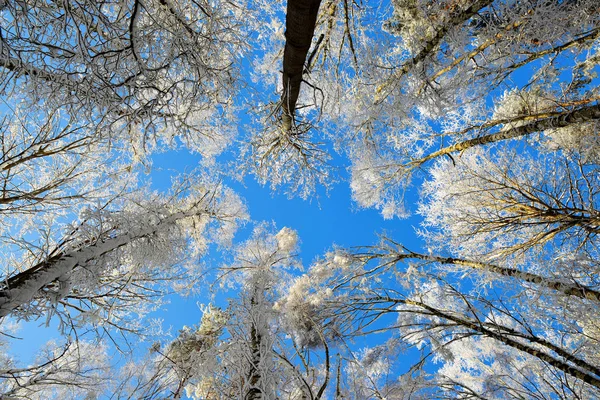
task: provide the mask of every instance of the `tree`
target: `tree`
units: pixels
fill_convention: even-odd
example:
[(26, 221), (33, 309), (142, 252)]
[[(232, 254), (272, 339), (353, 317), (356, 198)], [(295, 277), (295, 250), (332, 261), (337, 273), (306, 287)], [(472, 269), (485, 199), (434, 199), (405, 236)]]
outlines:
[[(413, 175), (429, 161), (439, 157), (457, 158), (467, 149), (499, 142), (504, 147), (512, 147), (510, 141), (527, 139), (535, 147), (553, 132), (569, 135), (595, 125), (598, 118), (597, 94), (588, 71), (595, 62), (594, 44), (597, 39), (598, 17), (597, 7), (590, 2), (462, 2), (425, 2), (394, 2), (394, 15), (387, 25), (391, 34), (399, 35), (401, 51), (381, 61), (380, 65), (389, 66), (388, 73), (382, 67), (374, 69), (388, 76), (382, 81), (375, 81), (376, 91), (364, 94), (361, 106), (371, 111), (363, 112), (360, 126), (365, 132), (357, 145), (364, 149), (355, 152), (352, 170), (354, 198), (362, 205), (381, 209), (386, 216), (406, 214), (402, 199)], [(555, 77), (562, 73), (570, 75), (570, 80), (558, 86)], [(570, 150), (563, 141), (559, 149)]]
[[(158, 343), (153, 349), (158, 355), (147, 361), (150, 373), (142, 373), (130, 380), (136, 383), (122, 386), (129, 389), (128, 396), (139, 397), (153, 397), (159, 395), (180, 398), (185, 392), (188, 397), (202, 399), (238, 398), (243, 399), (266, 399), (277, 398), (300, 399), (322, 399), (329, 382), (329, 354), (325, 354), (325, 366), (317, 365), (318, 355), (291, 344), (282, 315), (275, 302), (289, 279), (289, 270), (299, 267), (296, 253), (298, 238), (296, 232), (286, 227), (275, 233), (272, 226), (259, 223), (247, 241), (238, 245), (233, 252), (233, 260), (219, 272), (222, 280), (240, 287), (237, 296), (229, 301), (229, 306), (224, 310), (211, 306), (204, 307), (202, 319), (198, 327), (184, 327), (175, 340), (161, 347)], [(325, 367), (325, 376), (319, 376), (316, 369)], [(327, 346), (322, 337), (320, 344)]]
[(130, 332), (140, 332), (140, 327), (133, 314), (142, 315), (160, 305), (159, 298), (169, 291), (176, 290), (183, 292), (193, 289), (202, 272), (198, 270), (197, 259), (206, 249), (207, 237), (218, 234), (222, 244), (226, 245), (231, 238), (239, 221), (245, 218), (245, 209), (241, 201), (230, 189), (199, 182), (188, 188), (188, 196), (165, 198), (144, 194), (122, 200), (122, 208), (115, 210), (108, 208), (91, 210), (81, 215), (82, 221), (74, 226), (70, 234), (43, 256), (42, 260), (26, 268), (8, 273), (3, 279), (0, 301), (1, 317), (11, 316), (29, 319), (44, 316), (48, 318), (55, 314), (61, 319), (65, 327), (84, 326), (90, 323), (106, 331), (113, 328)]
[(283, 91), (281, 100), (283, 127), (284, 131), (289, 131), (294, 123), (294, 116), (296, 105), (305, 68), (305, 62), (313, 38), (316, 21), (319, 12), (320, 0), (303, 1), (297, 0), (292, 0), (287, 3), (286, 24), (286, 41), (283, 59)]
[[(598, 38), (598, 9), (593, 1), (542, 2), (534, 1), (519, 2), (483, 1), (395, 1), (387, 6), (332, 1), (323, 3), (315, 26), (312, 50), (305, 66), (305, 90), (301, 97), (302, 135), (285, 135), (272, 128), (275, 112), (268, 107), (252, 133), (250, 149), (242, 154), (251, 160), (250, 170), (264, 183), (269, 182), (273, 188), (287, 187), (290, 193), (308, 196), (321, 185), (328, 187), (335, 172), (329, 164), (331, 152), (336, 151), (349, 158), (353, 197), (359, 206), (378, 208), (388, 218), (407, 215), (412, 211), (405, 207), (404, 198), (414, 177), (418, 182), (435, 158), (456, 158), (466, 149), (495, 143), (512, 148), (518, 140), (539, 149), (548, 136), (567, 135), (592, 130), (598, 118), (597, 93), (593, 71), (597, 62), (595, 42)], [(261, 44), (266, 54), (261, 56), (261, 65), (272, 64), (282, 56), (271, 40)], [(558, 149), (569, 150), (577, 139), (560, 142)], [(273, 81), (259, 69), (265, 83)], [(268, 31), (264, 37), (271, 37), (278, 32)]]
[(242, 46), (235, 4), (231, 3), (132, 0), (124, 3), (28, 2), (7, 1), (2, 4), (3, 18), (0, 54), (4, 92), (33, 106), (43, 99), (43, 108), (50, 112), (62, 111), (66, 115), (91, 124), (91, 128), (135, 144), (141, 150), (151, 144), (154, 135), (168, 142), (176, 136), (197, 151), (206, 151), (199, 142), (205, 136), (217, 141), (222, 132), (212, 130), (212, 124), (206, 122), (209, 116), (216, 117), (225, 112), (235, 81), (233, 65)]
[(202, 310), (203, 314), (199, 326), (195, 327), (183, 327), (176, 338), (162, 348), (160, 343), (156, 342), (151, 349), (151, 354), (141, 361), (129, 361), (121, 370), (122, 379), (118, 380), (112, 389), (115, 398), (155, 398), (159, 396), (174, 398), (181, 398), (185, 395), (194, 397), (193, 392), (201, 393), (202, 398), (214, 399), (217, 392), (206, 384), (212, 381), (201, 381), (193, 388), (198, 379), (198, 371), (203, 363), (214, 363), (214, 356), (219, 351), (216, 347), (228, 318), (227, 313), (215, 307), (209, 306)]
[[(40, 212), (47, 203), (48, 208), (66, 204), (71, 207), (75, 203), (99, 196), (107, 189), (96, 182), (108, 178), (113, 174), (118, 174), (123, 166), (115, 159), (115, 168), (97, 169), (98, 154), (92, 149), (102, 146), (100, 138), (90, 135), (85, 126), (77, 125), (74, 118), (61, 127), (56, 116), (32, 112), (22, 115), (18, 113), (11, 118), (4, 116), (2, 132), (2, 149), (0, 169), (2, 173), (2, 214), (22, 214)], [(97, 167), (92, 169), (91, 163)]]
[(304, 399), (318, 399), (322, 397), (329, 380), (329, 355), (325, 355), (325, 377), (316, 376), (316, 366), (308, 353), (303, 353), (296, 347), (290, 345), (285, 325), (281, 323), (283, 316), (274, 303), (289, 279), (289, 271), (299, 266), (296, 252), (299, 240), (296, 232), (288, 228), (283, 228), (276, 233), (267, 224), (260, 224), (254, 230), (250, 238), (235, 249), (233, 262), (223, 270), (223, 279), (237, 281), (241, 287), (237, 299), (231, 301), (228, 310), (230, 316), (225, 326), (227, 333), (222, 339), (216, 358), (202, 365), (199, 370), (204, 377), (195, 387), (196, 395), (203, 399), (203, 391), (209, 390), (218, 398), (227, 397), (249, 399), (285, 398)]
[[(380, 370), (386, 366), (386, 357), (415, 345), (422, 350), (422, 358), (403, 376), (406, 386), (426, 396), (432, 391), (443, 397), (453, 394), (467, 398), (524, 396), (534, 398), (548, 396), (563, 398), (583, 398), (597, 396), (600, 385), (600, 364), (595, 349), (598, 343), (597, 318), (593, 311), (598, 303), (598, 282), (586, 280), (585, 276), (574, 277), (578, 267), (597, 268), (593, 259), (580, 265), (573, 259), (559, 260), (563, 268), (571, 268), (571, 275), (550, 276), (553, 269), (548, 265), (540, 266), (543, 276), (472, 260), (443, 257), (412, 252), (390, 240), (378, 246), (354, 252), (338, 250), (312, 266), (307, 275), (296, 280), (285, 303), (286, 310), (294, 319), (310, 310), (311, 318), (323, 326), (328, 336), (353, 337), (387, 331), (386, 352), (376, 347), (370, 350), (374, 357), (383, 361)], [(395, 386), (371, 380), (379, 393), (397, 393), (399, 399), (407, 393)], [(429, 378), (424, 371), (428, 359), (443, 364)], [(494, 290), (484, 290), (484, 286), (491, 286)]]
[[(28, 318), (57, 315), (69, 326), (75, 319), (88, 323), (102, 321), (120, 329), (139, 331), (134, 321), (126, 321), (133, 305), (157, 297), (156, 283), (179, 280), (175, 267), (170, 274), (164, 266), (183, 261), (177, 251), (187, 246), (190, 235), (198, 240), (195, 245), (204, 246), (199, 232), (206, 224), (204, 214), (227, 224), (242, 215), (218, 215), (212, 207), (218, 195), (202, 188), (197, 209), (174, 193), (171, 198), (140, 193), (137, 179), (140, 163), (149, 164), (148, 155), (159, 147), (184, 145), (210, 158), (220, 152), (232, 137), (218, 118), (233, 110), (228, 107), (234, 88), (233, 64), (242, 48), (235, 4), (230, 4), (135, 1), (120, 3), (1, 2), (0, 71), (2, 78), (3, 125), (0, 158), (2, 193), (0, 212), (2, 244), (11, 253), (4, 267), (0, 317), (10, 315)], [(152, 265), (160, 251), (173, 257)], [(197, 226), (182, 228), (192, 219)], [(183, 209), (169, 209), (178, 202)], [(149, 202), (141, 200), (144, 195), (153, 199)]]
[[(582, 398), (598, 395), (583, 382), (597, 384), (597, 364), (588, 350), (598, 340), (591, 332), (594, 318), (582, 306), (597, 299), (596, 188), (597, 96), (589, 70), (596, 63), (597, 7), (587, 2), (481, 2), (393, 2), (395, 14), (386, 27), (393, 36), (377, 38), (394, 50), (374, 55), (372, 64), (362, 63), (363, 71), (347, 81), (354, 95), (349, 119), (358, 128), (345, 137), (355, 145), (345, 147), (353, 160), (351, 187), (356, 201), (363, 206), (380, 208), (386, 217), (408, 214), (402, 203), (412, 176), (427, 167), (431, 173), (419, 210), (426, 220), (424, 234), (431, 248), (450, 253), (454, 256), (411, 253), (394, 260), (391, 252), (377, 265), (354, 271), (351, 266), (366, 260), (335, 254), (326, 266), (315, 264), (313, 273), (296, 284), (306, 291), (289, 299), (290, 314), (319, 316), (333, 337), (347, 331), (351, 337), (375, 325), (377, 331), (399, 330), (394, 347), (429, 342), (432, 356), (444, 359), (448, 369), (462, 374), (443, 376), (443, 372), (429, 380), (422, 373), (408, 386), (429, 394), (452, 393), (475, 398), (493, 393), (518, 394), (516, 387), (534, 397), (535, 392)], [(427, 266), (420, 285), (402, 281), (392, 284), (394, 274), (406, 276), (389, 268), (402, 260), (411, 259), (410, 272), (418, 265)], [(497, 379), (502, 370), (497, 364), (490, 369), (485, 359), (513, 359), (512, 369), (527, 371), (517, 360), (527, 360), (529, 370), (512, 381)], [(487, 319), (496, 306), (523, 331), (512, 331), (501, 322), (490, 323)], [(386, 315), (400, 312), (415, 322), (380, 325)], [(471, 338), (485, 336), (487, 345), (504, 342), (503, 357)], [(425, 301), (422, 289), (427, 278), (442, 288)], [(474, 289), (464, 288), (458, 273), (477, 277)], [(386, 384), (373, 392), (402, 395), (397, 386)], [(453, 309), (444, 293), (451, 292), (464, 306), (461, 310)], [(490, 380), (489, 388), (472, 386), (473, 374)], [(499, 297), (491, 300), (481, 292), (490, 284)], [(555, 77), (570, 72), (571, 81), (559, 86)], [(531, 306), (541, 296), (551, 297), (543, 307)], [(316, 297), (323, 306), (321, 311), (309, 306)], [(357, 35), (355, 43), (359, 49), (368, 39)], [(551, 337), (544, 352), (536, 343)], [(552, 321), (540, 328), (536, 319), (546, 320), (550, 314)], [(507, 285), (520, 278), (523, 290)], [(465, 353), (469, 346), (483, 350), (479, 354)], [(533, 62), (539, 68), (535, 74), (526, 70)], [(326, 270), (333, 265), (340, 269), (337, 275)], [(504, 376), (515, 376), (515, 370), (508, 370)], [(510, 334), (521, 338), (511, 343)], [(384, 284), (372, 282), (379, 276)], [(478, 365), (471, 371), (464, 365)], [(465, 331), (452, 331), (456, 325)]]
[[(230, 262), (216, 266), (208, 277), (237, 289), (229, 304), (205, 308), (200, 323), (154, 345), (151, 354), (120, 369), (122, 380), (107, 382), (70, 361), (63, 376), (60, 357), (45, 357), (32, 367), (18, 368), (6, 361), (7, 395), (53, 395), (45, 380), (60, 376), (65, 390), (112, 391), (114, 397), (281, 398), (600, 398), (598, 250), (598, 123), (600, 115), (597, 71), (600, 11), (596, 1), (396, 0), (383, 4), (328, 0), (289, 0), (283, 34), (282, 5), (269, 2), (134, 0), (117, 3), (5, 1), (0, 3), (0, 70), (7, 125), (2, 133), (0, 239), (9, 257), (0, 289), (0, 319), (57, 318), (63, 335), (80, 336), (71, 348), (84, 347), (85, 331), (111, 339), (122, 353), (131, 353), (114, 332), (126, 341), (146, 328), (137, 315), (158, 308), (161, 296), (171, 291), (216, 291), (196, 284), (204, 271), (197, 260), (212, 242), (231, 244), (233, 227), (246, 216), (243, 204), (231, 191), (194, 175), (171, 195), (149, 194), (134, 181), (141, 166), (151, 167), (151, 152), (182, 145), (205, 156), (204, 165), (214, 175), (224, 171), (214, 158), (240, 129), (248, 133), (236, 143), (233, 173), (253, 172), (260, 182), (308, 199), (321, 185), (330, 188), (347, 166), (351, 193), (358, 206), (379, 209), (385, 218), (404, 217), (417, 210), (420, 235), (428, 249), (412, 251), (388, 238), (375, 246), (350, 249), (335, 248), (303, 274), (294, 270), (296, 233), (260, 225), (249, 239), (236, 246)], [(236, 113), (249, 105), (252, 122), (236, 121)], [(419, 357), (407, 368), (401, 355), (411, 352)]]
[(534, 153), (501, 151), (494, 155), (488, 150), (474, 149), (455, 161), (443, 160), (431, 168), (431, 180), (424, 183), (423, 198), (419, 212), (424, 216), (424, 226), (429, 229), (426, 234), (432, 247), (438, 245), (451, 253), (473, 257), (500, 258), (521, 256), (545, 249), (546, 253), (563, 252), (589, 253), (590, 258), (598, 258), (598, 250), (596, 237), (600, 225), (597, 194), (598, 188), (598, 165), (587, 160), (584, 154), (576, 153), (566, 156), (552, 152), (540, 152)]
[[(11, 319), (57, 318), (63, 335), (82, 334), (91, 329), (126, 351), (120, 339), (131, 340), (131, 334), (141, 335), (150, 330), (140, 317), (160, 306), (162, 297), (169, 292), (193, 292), (201, 275), (196, 259), (206, 250), (208, 240), (226, 245), (238, 220), (246, 218), (243, 202), (228, 189), (194, 175), (194, 184), (177, 185), (170, 194), (160, 195), (139, 189), (136, 175), (142, 162), (147, 168), (151, 152), (183, 145), (209, 159), (225, 148), (233, 133), (223, 120), (234, 113), (230, 99), (236, 88), (235, 64), (243, 47), (236, 3), (136, 1), (122, 3), (32, 2), (5, 2), (1, 3), (0, 66), (3, 123), (0, 168), (2, 173), (1, 242), (8, 256), (2, 272), (0, 316), (5, 324)], [(27, 386), (29, 381), (19, 374), (13, 375), (16, 386)], [(48, 374), (49, 369), (35, 367), (30, 374)], [(5, 388), (9, 396), (14, 389)]]
[(55, 238), (60, 235), (56, 221), (69, 212), (74, 220), (84, 209), (107, 203), (136, 188), (140, 167), (149, 168), (152, 152), (183, 146), (206, 157), (207, 162), (223, 150), (232, 138), (233, 132), (226, 122), (235, 109), (230, 106), (236, 82), (233, 65), (243, 47), (236, 5), (230, 2), (218, 3), (154, 1), (135, 1), (121, 3), (105, 2), (2, 2), (2, 30), (0, 34), (0, 73), (3, 129), (0, 156), (2, 240), (6, 245), (27, 250), (37, 243), (23, 243), (22, 237), (36, 236), (36, 227), (46, 225), (44, 235)]
[(53, 342), (47, 343), (35, 360), (35, 364), (24, 368), (16, 368), (14, 360), (3, 354), (0, 376), (3, 380), (0, 389), (3, 399), (42, 399), (51, 397), (62, 398), (71, 398), (87, 396), (86, 398), (93, 398), (104, 391), (110, 382), (109, 373), (109, 365), (106, 345), (102, 343), (96, 343), (84, 341), (70, 342), (62, 346)]
[[(312, 94), (307, 94), (303, 116), (315, 130), (298, 142), (272, 139), (275, 134), (267, 134), (257, 155), (259, 167), (271, 168), (273, 185), (297, 185), (293, 177), (279, 178), (284, 171), (274, 170), (276, 163), (268, 160), (269, 155), (295, 166), (294, 174), (305, 179), (300, 185), (316, 183), (327, 169), (322, 152), (332, 151), (322, 143), (329, 139), (351, 162), (351, 185), (354, 198), (360, 206), (378, 208), (388, 217), (408, 215), (403, 198), (413, 178), (420, 179), (419, 171), (428, 168), (430, 160), (442, 157), (457, 158), (465, 149), (497, 143), (511, 148), (517, 140), (538, 149), (548, 136), (568, 135), (593, 129), (598, 118), (597, 88), (593, 81), (597, 57), (595, 44), (598, 38), (598, 9), (593, 1), (531, 2), (475, 1), (393, 1), (390, 9), (382, 10), (381, 6), (324, 3), (316, 25), (307, 78)], [(279, 155), (277, 144), (281, 144), (289, 158)], [(558, 149), (569, 150), (568, 143), (563, 141)], [(295, 151), (305, 156), (291, 157)], [(264, 172), (259, 178), (269, 181)], [(385, 31), (377, 30), (381, 23)]]
[[(319, 2), (321, 1), (288, 1), (285, 36), (282, 28), (278, 23), (279, 17), (277, 13), (284, 11), (270, 4), (256, 4), (260, 9), (262, 19), (269, 20), (270, 24), (261, 24), (254, 29), (264, 32), (256, 40), (256, 58), (260, 60), (259, 67), (254, 71), (255, 81), (261, 82), (256, 91), (263, 93), (265, 84), (273, 84), (273, 92), (279, 96), (277, 100), (265, 100), (252, 110), (252, 120), (246, 140), (242, 145), (239, 158), (246, 172), (253, 173), (262, 185), (269, 184), (273, 190), (283, 189), (291, 196), (299, 196), (306, 199), (313, 195), (320, 187), (331, 188), (335, 182), (335, 169), (331, 164), (331, 150), (321, 132), (315, 128), (322, 115), (319, 103), (327, 101), (337, 108), (340, 103), (328, 96), (339, 92), (329, 77), (322, 82), (314, 79), (319, 76), (315, 69), (329, 73), (340, 69), (336, 62), (343, 62), (335, 55), (348, 47), (344, 43), (346, 36), (353, 50), (350, 22), (352, 7), (344, 0), (344, 7), (338, 7), (337, 1)], [(273, 80), (273, 70), (280, 70), (279, 64), (283, 59), (283, 79)], [(273, 43), (284, 38), (283, 51)], [(344, 37), (338, 37), (340, 26)], [(253, 101), (261, 97), (251, 96)]]

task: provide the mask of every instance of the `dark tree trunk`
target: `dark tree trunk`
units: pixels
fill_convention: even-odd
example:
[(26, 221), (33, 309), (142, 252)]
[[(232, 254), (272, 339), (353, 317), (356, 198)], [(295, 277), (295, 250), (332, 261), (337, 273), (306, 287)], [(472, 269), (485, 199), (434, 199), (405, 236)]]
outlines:
[(247, 394), (246, 392), (245, 400), (258, 400), (262, 399), (262, 392), (258, 386), (262, 378), (260, 369), (261, 353), (262, 335), (258, 331), (255, 326), (252, 326), (251, 331), (251, 339), (250, 348), (252, 353), (251, 358), (251, 367), (248, 379), (249, 387)]
[(299, 94), (306, 57), (310, 47), (315, 28), (316, 21), (321, 0), (288, 0), (286, 20), (286, 42), (284, 51), (283, 66), (283, 76), (282, 115), (284, 128), (287, 130), (292, 127), (296, 105)]
[[(244, 400), (260, 400), (263, 398), (261, 389), (259, 387), (262, 377), (260, 368), (261, 360), (261, 348), (263, 339), (261, 334), (257, 328), (256, 322), (252, 322), (250, 334), (250, 339), (251, 363), (248, 378), (249, 389), (245, 395)], [(252, 311), (257, 304), (255, 296), (256, 296), (255, 292), (250, 301)]]

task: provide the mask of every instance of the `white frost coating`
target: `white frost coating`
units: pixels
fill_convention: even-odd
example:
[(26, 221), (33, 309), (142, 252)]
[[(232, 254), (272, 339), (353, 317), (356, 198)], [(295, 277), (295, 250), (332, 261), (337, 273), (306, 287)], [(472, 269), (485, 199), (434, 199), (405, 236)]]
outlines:
[(40, 289), (57, 279), (69, 275), (77, 265), (83, 265), (135, 240), (155, 233), (161, 228), (174, 224), (177, 220), (194, 215), (199, 211), (178, 212), (171, 215), (158, 223), (154, 226), (150, 226), (136, 231), (125, 233), (114, 238), (107, 239), (94, 244), (82, 249), (66, 253), (61, 258), (45, 265), (43, 263), (38, 270), (32, 274), (30, 278), (26, 279), (25, 283), (21, 284), (16, 287), (8, 289), (0, 293), (0, 318), (8, 315), (17, 307), (32, 300)]
[(108, 346), (101, 342), (92, 342), (81, 339), (73, 343), (61, 344), (51, 341), (45, 344), (34, 359), (33, 364), (23, 368), (19, 368), (12, 362), (8, 364), (0, 363), (0, 368), (8, 373), (5, 377), (11, 376), (11, 379), (4, 379), (0, 381), (0, 391), (3, 399), (29, 399), (36, 400), (55, 399), (96, 398), (99, 393), (106, 389), (109, 382), (109, 372), (110, 364), (107, 352)]
[[(556, 105), (549, 96), (546, 98), (543, 94), (536, 91), (521, 91), (514, 89), (507, 90), (497, 102), (494, 111), (493, 118), (500, 120), (510, 120), (546, 112), (553, 110)], [(527, 124), (528, 120), (522, 120), (518, 121), (511, 121), (507, 128), (510, 129)]]
[(297, 232), (287, 227), (283, 227), (275, 236), (278, 246), (278, 250), (285, 253), (289, 253), (293, 252), (296, 248), (298, 243), (298, 236)]
[[(450, 160), (439, 160), (431, 170), (431, 179), (423, 184), (424, 200), (420, 203), (419, 212), (425, 219), (424, 226), (427, 230), (424, 234), (435, 249), (443, 248), (465, 257), (485, 257), (489, 259), (510, 256), (521, 256), (525, 251), (562, 238), (563, 232), (567, 232), (573, 244), (578, 237), (579, 244), (586, 242), (586, 226), (580, 220), (588, 220), (592, 223), (593, 208), (578, 196), (596, 192), (598, 183), (594, 177), (595, 171), (586, 171), (590, 176), (584, 180), (581, 172), (550, 155), (513, 154), (508, 152), (495, 154), (485, 149), (477, 148), (463, 153), (454, 163)], [(580, 214), (576, 219), (564, 210), (564, 203)]]
[(546, 146), (552, 150), (564, 150), (568, 152), (574, 152), (579, 153), (584, 162), (597, 163), (600, 161), (600, 135), (597, 133), (600, 132), (600, 123), (596, 121), (579, 124), (574, 124), (563, 128), (549, 129), (544, 132), (549, 138)]
[(366, 148), (361, 153), (354, 156), (351, 169), (351, 180), (350, 185), (353, 200), (357, 202), (360, 207), (369, 208), (375, 208), (381, 210), (384, 219), (391, 219), (395, 217), (402, 218), (408, 216), (405, 210), (397, 192), (401, 190), (402, 184), (399, 180), (400, 176), (396, 173), (393, 161), (375, 154), (370, 153)]
[(218, 228), (210, 232), (210, 238), (222, 246), (231, 246), (232, 244), (234, 235), (242, 220), (245, 221), (249, 218), (246, 206), (241, 198), (232, 190), (224, 187), (219, 206), (219, 214), (223, 217), (218, 221), (220, 222)]
[(331, 261), (332, 261), (333, 264), (342, 269), (344, 269), (348, 267), (352, 264), (353, 260), (348, 254), (341, 252), (335, 252)]

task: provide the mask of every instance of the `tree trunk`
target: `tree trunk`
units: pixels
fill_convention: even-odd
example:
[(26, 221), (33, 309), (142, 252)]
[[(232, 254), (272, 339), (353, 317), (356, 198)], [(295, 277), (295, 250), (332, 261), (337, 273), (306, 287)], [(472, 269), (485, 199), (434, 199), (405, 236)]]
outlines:
[(281, 100), (282, 104), (282, 116), (284, 129), (288, 130), (292, 127), (296, 105), (300, 90), (306, 57), (310, 47), (315, 28), (316, 21), (321, 0), (288, 0), (286, 20), (286, 30), (285, 35), (286, 39), (283, 62), (283, 91)]
[(167, 226), (173, 224), (180, 219), (197, 214), (198, 211), (176, 212), (155, 225), (146, 227), (133, 232), (125, 232), (114, 237), (105, 239), (78, 249), (57, 254), (16, 275), (4, 280), (4, 285), (0, 289), (0, 318), (4, 317), (20, 306), (32, 301), (38, 294), (40, 290), (55, 281), (68, 281), (71, 272), (79, 266), (84, 266), (88, 263), (101, 257), (119, 248), (142, 238), (154, 235)]
[(537, 120), (526, 124), (514, 127), (507, 121), (506, 127), (498, 132), (470, 139), (445, 147), (419, 159), (407, 163), (413, 168), (417, 168), (426, 162), (439, 157), (466, 150), (473, 147), (486, 145), (492, 143), (526, 136), (549, 129), (567, 127), (571, 125), (583, 123), (600, 119), (600, 104), (595, 104), (568, 111), (542, 119)]
[(408, 254), (401, 254), (397, 255), (396, 262), (410, 259), (418, 259), (428, 261), (438, 262), (442, 264), (448, 264), (466, 266), (478, 270), (485, 271), (504, 276), (515, 278), (560, 292), (568, 296), (573, 296), (584, 299), (600, 302), (600, 292), (589, 287), (578, 284), (574, 282), (565, 282), (548, 278), (543, 276), (512, 268), (501, 267), (495, 264), (480, 262), (464, 259), (448, 257), (442, 257), (411, 252)]
[[(260, 367), (261, 361), (261, 357), (262, 335), (259, 331), (256, 325), (256, 321), (253, 320), (250, 333), (250, 349), (251, 353), (250, 358), (250, 369), (248, 375), (248, 390), (245, 395), (244, 400), (261, 400), (263, 396), (260, 387), (261, 379), (262, 379)], [(258, 305), (254, 294), (250, 301), (252, 311)]]
[(383, 296), (368, 298), (369, 303), (375, 304), (382, 301), (419, 307), (431, 315), (457, 324), (479, 334), (494, 339), (511, 347), (535, 357), (565, 373), (596, 387), (600, 388), (600, 369), (584, 360), (579, 358), (568, 350), (547, 341), (530, 333), (522, 333), (501, 325), (490, 323), (483, 323), (479, 320), (473, 320), (465, 316), (439, 309), (416, 300), (404, 299), (397, 299)]

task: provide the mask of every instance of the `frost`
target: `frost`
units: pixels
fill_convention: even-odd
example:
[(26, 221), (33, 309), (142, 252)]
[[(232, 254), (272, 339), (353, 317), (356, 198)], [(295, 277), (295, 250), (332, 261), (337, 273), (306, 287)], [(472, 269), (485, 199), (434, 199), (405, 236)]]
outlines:
[(340, 252), (336, 252), (334, 256), (333, 255), (332, 263), (339, 268), (340, 268), (344, 269), (352, 264), (353, 260), (349, 255)]
[(396, 181), (401, 178), (395, 173), (396, 169), (391, 161), (371, 154), (367, 151), (365, 151), (354, 159), (351, 169), (351, 177), (350, 186), (352, 193), (352, 198), (357, 202), (360, 207), (380, 209), (385, 219), (390, 219), (396, 217), (402, 218), (408, 216), (398, 193), (398, 188), (394, 186), (398, 183), (402, 191), (402, 184)]
[[(598, 184), (594, 170), (580, 170), (576, 160), (565, 162), (551, 155), (534, 155), (526, 153), (517, 154), (510, 152), (492, 154), (490, 150), (473, 149), (454, 161), (450, 160), (439, 161), (431, 170), (431, 179), (423, 185), (424, 198), (419, 207), (419, 212), (425, 219), (423, 235), (429, 239), (430, 246), (435, 249), (443, 248), (466, 257), (486, 257), (490, 259), (503, 259), (508, 256), (522, 257), (528, 250), (538, 249), (552, 241), (561, 241), (563, 231), (586, 242), (585, 227), (581, 224), (593, 223), (592, 211), (586, 201), (581, 201), (576, 193), (593, 193)], [(564, 208), (565, 202), (570, 202), (570, 207), (579, 210), (582, 216), (568, 223), (569, 215)], [(586, 179), (581, 174), (585, 174), (590, 177)]]
[(106, 344), (81, 340), (80, 341), (63, 345), (58, 344), (53, 341), (48, 342), (37, 356), (32, 367), (24, 370), (15, 369), (12, 374), (12, 379), (4, 382), (0, 385), (3, 395), (9, 398), (24, 398), (40, 400), (51, 398), (82, 398), (101, 393), (108, 388), (109, 380), (108, 372), (110, 368)]
[(278, 232), (275, 236), (279, 250), (285, 253), (292, 253), (296, 248), (298, 244), (298, 236), (297, 232), (289, 228), (285, 227)]
[(544, 132), (549, 140), (544, 144), (551, 150), (562, 150), (568, 152), (577, 152), (585, 163), (593, 163), (598, 164), (600, 161), (600, 137), (598, 133), (600, 130), (600, 123), (595, 121), (577, 124), (562, 128), (549, 129)]
[(512, 128), (525, 125), (529, 122), (523, 117), (539, 114), (554, 110), (556, 104), (552, 99), (552, 97), (538, 91), (523, 91), (515, 89), (511, 89), (506, 91), (496, 102), (492, 118), (496, 120), (510, 120), (506, 127)]

